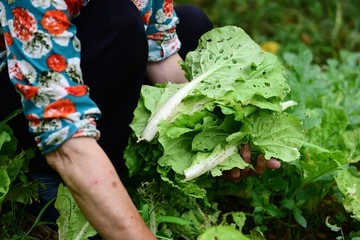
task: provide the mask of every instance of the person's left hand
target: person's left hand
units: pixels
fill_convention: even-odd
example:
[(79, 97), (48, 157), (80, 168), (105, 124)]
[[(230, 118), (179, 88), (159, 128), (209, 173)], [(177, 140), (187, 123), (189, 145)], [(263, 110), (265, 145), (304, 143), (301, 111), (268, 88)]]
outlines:
[[(281, 163), (277, 159), (273, 158), (266, 160), (263, 155), (258, 155), (257, 158), (256, 165), (254, 166), (254, 170), (250, 168), (249, 167), (244, 169), (236, 168), (226, 171), (223, 172), (222, 178), (228, 180), (235, 182), (235, 183), (248, 176), (256, 174), (259, 175), (263, 174), (266, 169), (277, 169), (281, 167)], [(241, 151), (240, 153), (245, 162), (250, 163), (251, 163), (251, 152), (250, 145), (248, 144), (243, 144), (241, 147)]]

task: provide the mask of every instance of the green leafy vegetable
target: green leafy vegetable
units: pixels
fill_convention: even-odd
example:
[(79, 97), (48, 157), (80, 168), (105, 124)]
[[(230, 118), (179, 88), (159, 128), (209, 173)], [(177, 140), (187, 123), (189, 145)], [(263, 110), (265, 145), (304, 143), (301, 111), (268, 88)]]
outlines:
[(189, 53), (186, 58), (187, 60), (186, 65), (187, 77), (191, 82), (183, 86), (180, 90), (175, 93), (173, 97), (157, 108), (160, 109), (153, 113), (140, 138), (150, 141), (154, 138), (157, 132), (157, 125), (162, 119), (169, 120), (173, 119), (173, 113), (176, 107), (189, 95), (193, 95), (198, 91), (205, 96), (215, 99), (222, 97), (229, 91), (234, 90), (233, 82), (242, 76), (246, 77), (252, 66), (260, 64), (264, 58), (259, 45), (255, 44), (252, 40), (242, 29), (235, 27), (227, 27), (224, 29), (220, 28), (212, 31), (201, 38), (197, 52)]
[(56, 209), (58, 210), (60, 215), (56, 222), (59, 228), (58, 232), (59, 234), (59, 239), (87, 240), (90, 237), (95, 236), (97, 232), (95, 230), (89, 223), (81, 212), (78, 206), (72, 196), (70, 192), (64, 185), (60, 184), (55, 204)]
[(207, 229), (204, 233), (199, 236), (198, 240), (250, 240), (250, 238), (249, 238), (233, 227), (229, 226), (219, 226)]
[[(138, 141), (130, 140), (125, 155), (127, 166), (135, 166), (139, 170), (138, 164), (133, 161), (139, 161), (138, 156), (133, 150), (141, 148), (135, 146), (143, 140), (147, 140), (151, 144), (160, 146), (154, 155), (147, 156), (147, 161), (152, 161), (162, 175), (163, 179), (182, 188), (190, 187), (179, 182), (184, 181), (190, 181), (211, 171), (213, 177), (221, 175), (222, 171), (237, 167), (242, 169), (249, 165), (241, 159), (237, 149), (244, 143), (250, 143), (252, 148), (260, 153), (264, 154), (267, 159), (274, 157), (287, 162), (296, 160), (300, 155), (299, 150), (304, 139), (304, 133), (299, 120), (295, 116), (282, 112), (282, 107), (283, 100), (290, 90), (286, 77), (284, 68), (275, 56), (262, 50), (241, 28), (232, 26), (221, 27), (217, 28), (203, 35), (196, 50), (188, 54), (182, 66), (190, 83), (178, 85), (169, 83), (156, 86), (143, 86), (138, 106), (134, 113), (134, 118), (131, 126)], [(176, 175), (172, 175), (166, 169), (172, 169)], [(191, 191), (199, 192), (192, 187)], [(137, 173), (133, 168), (130, 172)]]
[(360, 201), (360, 177), (358, 173), (359, 172), (356, 172), (356, 176), (349, 171), (345, 170), (343, 170), (339, 172), (339, 173), (335, 178), (338, 187), (341, 192), (343, 193), (344, 197), (343, 203), (346, 210), (352, 213), (352, 217), (357, 220), (360, 221), (360, 209), (359, 205)]

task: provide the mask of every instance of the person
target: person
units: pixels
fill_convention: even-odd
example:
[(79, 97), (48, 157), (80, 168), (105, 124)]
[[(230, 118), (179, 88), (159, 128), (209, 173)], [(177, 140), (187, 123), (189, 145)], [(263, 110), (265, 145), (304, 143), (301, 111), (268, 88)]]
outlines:
[[(127, 0), (121, 1), (101, 0), (42, 0), (0, 0), (1, 23), (6, 47), (6, 62), (1, 65), (8, 70), (1, 71), (0, 99), (2, 104), (0, 111), (1, 119), (22, 106), (24, 114), (17, 116), (8, 123), (19, 140), (19, 148), (23, 149), (36, 145), (36, 153), (29, 166), (31, 177), (42, 182), (47, 187), (39, 190), (39, 199), (44, 204), (55, 197), (59, 183), (63, 182), (69, 189), (84, 215), (90, 223), (104, 239), (155, 239), (154, 235), (146, 226), (127, 192), (124, 182), (120, 178), (125, 172), (122, 157), (131, 130), (129, 126), (138, 100), (142, 84), (152, 84), (163, 82), (183, 83), (187, 81), (178, 63), (184, 58), (188, 52), (194, 50), (201, 35), (214, 27), (204, 12), (192, 5), (180, 5), (174, 6), (171, 0)], [(246, 175), (239, 169), (234, 169), (224, 175), (235, 181)], [(245, 160), (250, 161), (250, 150), (245, 146), (243, 154)], [(259, 173), (266, 168), (266, 161), (260, 159), (262, 163), (258, 165)], [(55, 212), (49, 212), (49, 218), (56, 216)], [(273, 168), (280, 167), (276, 164), (267, 166)]]

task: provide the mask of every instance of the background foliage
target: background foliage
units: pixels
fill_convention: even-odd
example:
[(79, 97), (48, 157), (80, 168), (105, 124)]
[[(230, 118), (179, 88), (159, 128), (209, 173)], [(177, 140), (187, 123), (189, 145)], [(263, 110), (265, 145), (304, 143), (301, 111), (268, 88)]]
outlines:
[(213, 22), (215, 26), (234, 25), (241, 27), (259, 44), (273, 41), (280, 45), (279, 53), (296, 50), (298, 44), (303, 43), (307, 45), (313, 53), (315, 63), (324, 63), (327, 58), (332, 57), (339, 57), (339, 49), (346, 49), (352, 51), (360, 51), (360, 9), (358, 0), (279, 0), (275, 1), (267, 0), (176, 0), (175, 2), (181, 4), (195, 4), (201, 7), (208, 15)]

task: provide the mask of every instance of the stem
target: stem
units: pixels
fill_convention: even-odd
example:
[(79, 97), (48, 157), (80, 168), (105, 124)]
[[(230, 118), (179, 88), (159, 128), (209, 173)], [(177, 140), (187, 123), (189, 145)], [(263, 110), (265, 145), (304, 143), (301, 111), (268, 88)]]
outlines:
[(213, 72), (219, 68), (215, 68), (214, 70), (201, 75), (189, 82), (185, 85), (178, 91), (161, 107), (159, 111), (157, 111), (155, 115), (151, 117), (141, 136), (138, 141), (145, 140), (149, 142), (154, 139), (158, 131), (157, 128), (158, 123), (163, 119), (168, 120), (174, 110), (182, 101), (194, 88), (198, 83), (202, 81), (206, 78)]
[(150, 220), (149, 227), (151, 231), (155, 236), (157, 232), (157, 230), (156, 215), (155, 211), (155, 207), (153, 203), (151, 201), (150, 206)]
[(0, 123), (0, 127), (8, 121), (15, 117), (24, 111), (22, 110), (24, 109), (20, 108), (16, 110), (11, 113), (3, 119)]
[(197, 84), (202, 82), (209, 76), (210, 76), (216, 72), (229, 62), (231, 62), (231, 57), (230, 59), (214, 67), (210, 70), (200, 75), (196, 78), (190, 81), (183, 87), (172, 96), (160, 109), (156, 114), (151, 117), (141, 136), (138, 140), (138, 142), (142, 140), (146, 140), (149, 142), (154, 139), (158, 131), (157, 128), (158, 123), (163, 119), (168, 120), (174, 110), (190, 92), (194, 89)]
[(87, 223), (85, 224), (77, 235), (75, 240), (81, 240), (87, 229), (90, 225), (89, 222), (85, 222)]
[(282, 112), (283, 111), (289, 108), (289, 107), (296, 106), (297, 104), (295, 101), (291, 100), (284, 102), (281, 103)]
[(188, 181), (193, 179), (216, 167), (216, 166), (220, 164), (230, 157), (238, 151), (238, 147), (236, 146), (231, 146), (229, 147), (228, 147), (223, 151), (212, 154), (206, 159), (186, 169), (185, 169), (184, 173), (185, 177), (185, 181)]
[(332, 40), (333, 44), (335, 42), (342, 23), (342, 9), (341, 2), (342, 1), (338, 0), (336, 2), (336, 8), (335, 23), (334, 27), (332, 31), (331, 38), (332, 36)]
[(158, 131), (157, 130), (157, 126), (160, 121), (169, 117), (173, 111), (181, 102), (193, 88), (193, 85), (197, 84), (196, 83), (196, 81), (191, 81), (174, 94), (161, 108), (155, 115), (151, 117), (147, 125), (144, 130), (142, 135), (138, 141), (145, 140), (149, 142), (155, 137)]
[(29, 236), (29, 235), (33, 229), (37, 226), (41, 224), (41, 221), (40, 223), (41, 218), (45, 211), (49, 206), (50, 204), (56, 200), (56, 198), (51, 199), (47, 204), (46, 202), (46, 204), (41, 210), (30, 229), (27, 231), (25, 235), (22, 239), (23, 240), (28, 238)]
[(320, 147), (320, 146), (304, 141), (302, 141), (302, 145), (310, 148), (318, 150), (320, 152), (330, 152), (328, 149)]

